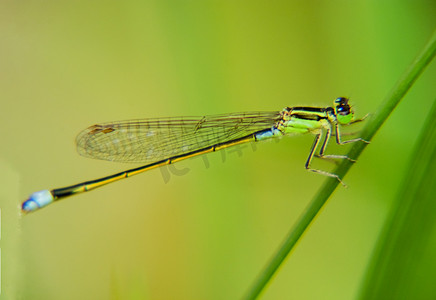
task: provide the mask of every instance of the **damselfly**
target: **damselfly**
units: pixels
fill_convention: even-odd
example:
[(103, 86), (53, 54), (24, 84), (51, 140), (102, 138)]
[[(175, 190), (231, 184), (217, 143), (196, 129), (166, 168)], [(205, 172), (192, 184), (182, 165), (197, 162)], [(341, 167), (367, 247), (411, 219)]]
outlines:
[(91, 181), (87, 181), (67, 187), (41, 191), (33, 193), (22, 205), (22, 211), (27, 212), (34, 211), (66, 197), (80, 193), (89, 191), (102, 186), (143, 172), (157, 167), (172, 164), (181, 160), (243, 143), (260, 141), (274, 138), (278, 138), (295, 133), (310, 133), (315, 135), (315, 139), (304, 167), (310, 171), (335, 178), (342, 183), (338, 175), (325, 171), (311, 168), (310, 164), (314, 156), (321, 158), (328, 158), (354, 160), (344, 155), (326, 155), (325, 151), (333, 131), (338, 145), (360, 141), (367, 142), (360, 138), (341, 141), (340, 126), (348, 125), (361, 120), (354, 120), (354, 113), (349, 103), (349, 99), (344, 97), (335, 98), (333, 107), (286, 107), (282, 111), (268, 112), (249, 112), (197, 117), (162, 118), (122, 121), (94, 125), (81, 132), (76, 139), (77, 149), (80, 154), (87, 157), (111, 161), (145, 163), (145, 165)]

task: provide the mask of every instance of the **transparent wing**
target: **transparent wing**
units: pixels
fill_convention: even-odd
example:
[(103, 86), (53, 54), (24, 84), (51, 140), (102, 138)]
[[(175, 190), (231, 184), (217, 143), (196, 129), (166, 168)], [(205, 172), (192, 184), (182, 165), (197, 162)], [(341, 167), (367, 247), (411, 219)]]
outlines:
[(217, 144), (223, 143), (249, 135), (261, 130), (268, 129), (281, 119), (280, 112), (251, 112), (247, 113), (238, 113), (198, 117), (182, 117), (133, 120), (98, 124), (90, 127), (80, 133), (76, 139), (77, 149), (80, 155), (96, 159), (123, 162), (133, 162), (150, 163), (171, 157), (188, 153)]

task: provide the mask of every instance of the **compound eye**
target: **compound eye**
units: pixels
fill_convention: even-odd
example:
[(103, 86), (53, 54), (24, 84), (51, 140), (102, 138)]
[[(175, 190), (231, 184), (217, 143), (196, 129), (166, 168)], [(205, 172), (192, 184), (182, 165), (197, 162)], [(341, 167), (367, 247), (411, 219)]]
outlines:
[(344, 97), (339, 97), (335, 99), (335, 103), (338, 104), (347, 104), (348, 102), (348, 98)]
[(347, 115), (351, 113), (351, 107), (348, 105), (344, 105), (346, 106), (341, 106), (337, 107), (337, 114), (342, 115)]
[(351, 108), (349, 104), (348, 103), (349, 99), (345, 97), (339, 97), (334, 101), (335, 103), (335, 109), (337, 114), (340, 115), (346, 115), (350, 113)]
[(335, 105), (336, 115), (337, 119), (340, 124), (346, 124), (350, 123), (353, 119), (354, 118), (354, 114), (352, 110), (350, 105), (348, 104), (349, 100), (349, 99), (344, 97), (340, 97), (335, 100)]

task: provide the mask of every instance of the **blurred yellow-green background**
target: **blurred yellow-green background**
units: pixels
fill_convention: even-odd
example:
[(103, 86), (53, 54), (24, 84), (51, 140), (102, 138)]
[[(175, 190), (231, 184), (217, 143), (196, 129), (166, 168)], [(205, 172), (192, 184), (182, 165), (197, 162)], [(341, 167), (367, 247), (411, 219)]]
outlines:
[[(136, 118), (212, 114), (242, 111), (279, 110), (286, 106), (305, 105), (329, 106), (336, 96), (351, 96), (358, 117), (373, 112), (428, 39), (436, 26), (436, 3), (432, 1), (34, 1), (6, 1), (0, 3), (0, 107), (1, 227), (1, 299), (238, 299), (242, 297), (326, 178), (304, 170), (304, 164), (314, 136), (304, 136), (256, 144), (181, 162), (172, 169), (157, 169), (95, 191), (68, 199), (28, 216), (20, 216), (19, 205), (32, 191), (60, 187), (118, 172), (135, 166), (87, 159), (75, 153), (74, 137), (80, 131), (93, 123)], [(345, 178), (349, 189), (339, 188), (310, 227), (262, 295), (262, 299), (352, 299), (356, 296), (373, 248), (391, 203), (405, 174), (406, 165), (428, 109), (436, 96), (436, 68), (434, 62), (424, 73)], [(348, 147), (331, 146), (333, 152), (344, 153)], [(317, 162), (324, 169), (332, 166)]]

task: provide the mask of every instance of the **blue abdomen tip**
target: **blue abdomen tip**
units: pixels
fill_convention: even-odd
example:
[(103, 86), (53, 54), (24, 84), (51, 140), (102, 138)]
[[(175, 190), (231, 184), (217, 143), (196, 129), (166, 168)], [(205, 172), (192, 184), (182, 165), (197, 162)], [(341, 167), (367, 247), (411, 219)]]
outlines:
[(26, 212), (29, 212), (34, 211), (47, 205), (53, 202), (54, 199), (52, 194), (51, 194), (49, 190), (43, 190), (34, 193), (30, 195), (29, 199), (22, 203), (22, 210)]

